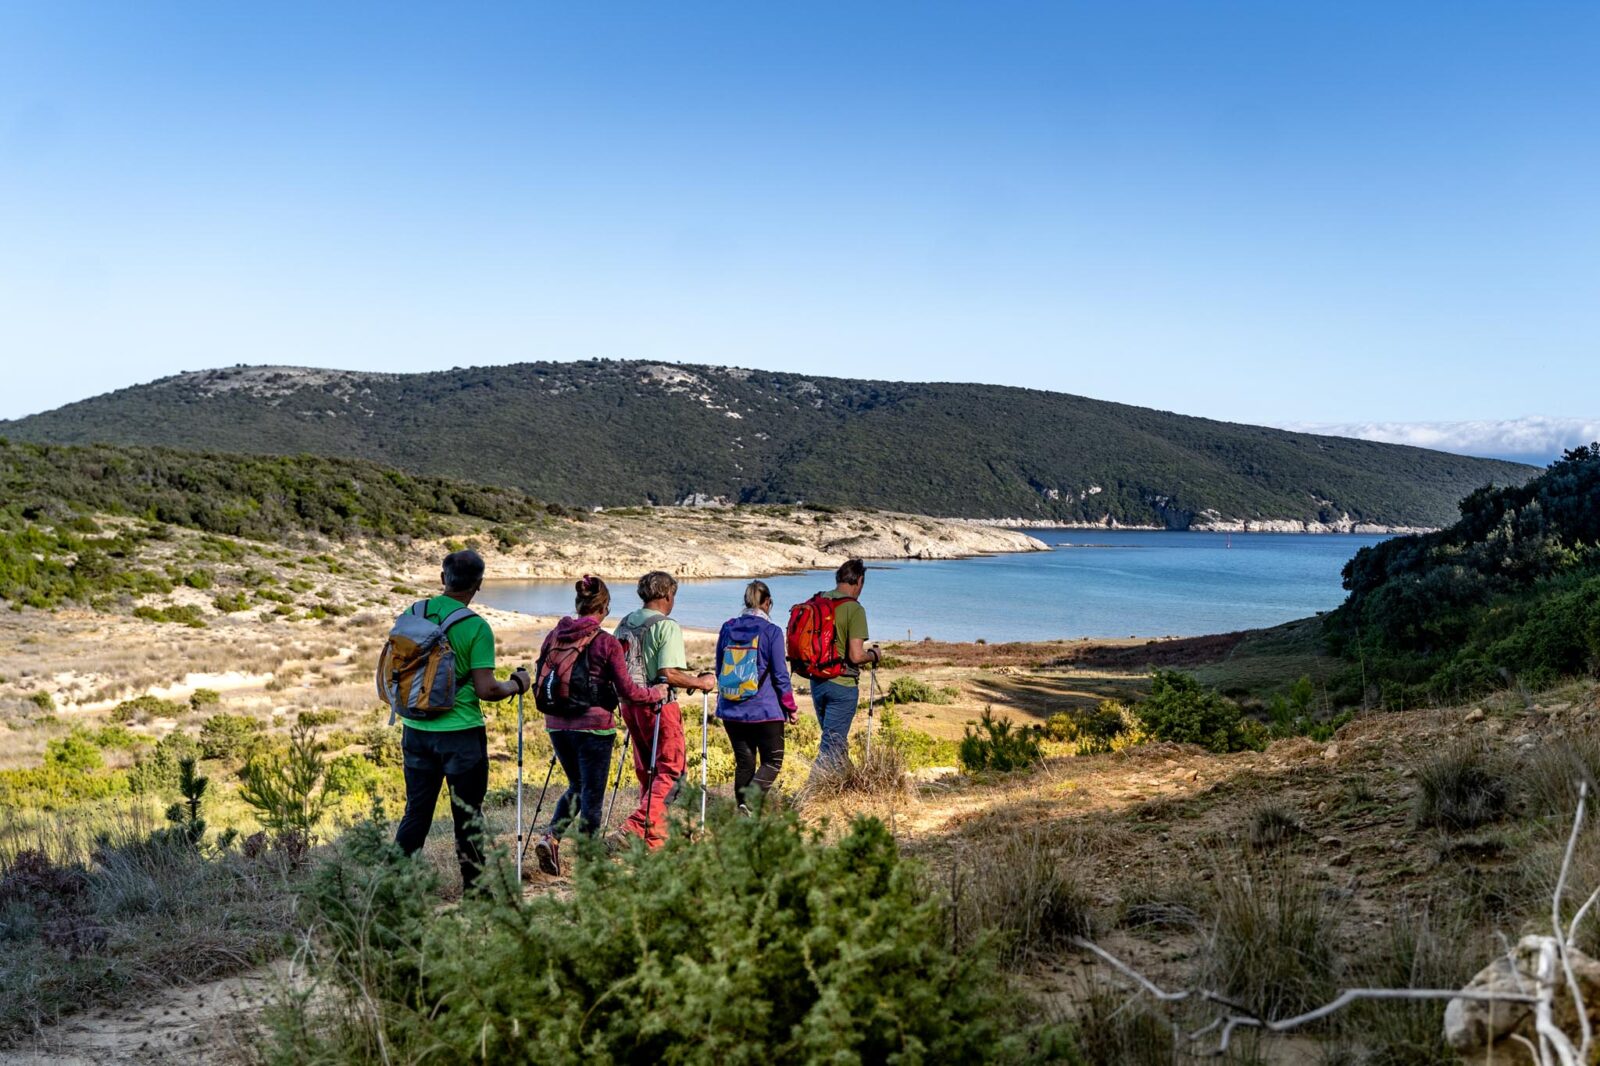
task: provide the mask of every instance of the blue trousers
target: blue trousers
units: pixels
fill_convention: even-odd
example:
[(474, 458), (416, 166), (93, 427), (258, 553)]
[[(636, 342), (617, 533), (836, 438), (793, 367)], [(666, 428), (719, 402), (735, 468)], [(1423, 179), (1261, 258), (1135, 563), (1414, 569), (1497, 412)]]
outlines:
[(817, 766), (832, 766), (847, 759), (849, 732), (858, 707), (859, 686), (837, 684), (831, 680), (812, 684), (811, 696), (821, 730), (821, 738)]
[(592, 837), (599, 829), (615, 737), (573, 730), (552, 730), (548, 733), (555, 754), (570, 785), (557, 802), (548, 832), (557, 837), (563, 836), (576, 814), (579, 833)]

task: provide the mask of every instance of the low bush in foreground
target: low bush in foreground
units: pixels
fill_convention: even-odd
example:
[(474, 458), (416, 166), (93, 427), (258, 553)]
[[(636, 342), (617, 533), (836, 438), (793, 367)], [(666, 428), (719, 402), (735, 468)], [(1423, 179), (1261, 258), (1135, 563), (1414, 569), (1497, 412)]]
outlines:
[(1017, 995), (996, 968), (986, 942), (959, 954), (948, 949), (943, 911), (880, 822), (860, 818), (836, 844), (827, 844), (788, 816), (723, 817), (693, 843), (682, 833), (656, 854), (636, 848), (620, 864), (581, 854), (572, 893), (522, 900), (501, 861), (491, 897), (443, 913), (432, 910), (425, 866), (399, 858), (382, 823), (368, 821), (351, 830), (308, 897), (320, 920), (312, 966), (342, 992), (309, 1003), (288, 997), (268, 1013), (273, 1035), (260, 1057), (272, 1063), (436, 1060), (514, 1063), (632, 1062), (745, 1064), (780, 1062), (1070, 1062), (1076, 1059), (1068, 1032), (1026, 1021)]

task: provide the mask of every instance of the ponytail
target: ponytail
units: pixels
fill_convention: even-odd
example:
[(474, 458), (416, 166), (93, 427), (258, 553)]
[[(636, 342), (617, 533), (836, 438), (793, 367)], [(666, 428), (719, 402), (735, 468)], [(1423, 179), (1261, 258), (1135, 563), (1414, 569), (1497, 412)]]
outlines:
[(586, 574), (575, 583), (575, 611), (580, 616), (598, 616), (602, 618), (609, 614), (610, 602), (609, 589), (599, 577)]

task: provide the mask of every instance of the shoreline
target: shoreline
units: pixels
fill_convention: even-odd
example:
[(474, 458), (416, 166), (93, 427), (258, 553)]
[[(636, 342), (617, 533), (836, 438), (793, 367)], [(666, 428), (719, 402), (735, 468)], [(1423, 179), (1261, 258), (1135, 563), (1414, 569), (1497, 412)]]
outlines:
[(1439, 527), (1376, 524), (1372, 523), (1328, 523), (1281, 519), (1247, 520), (1218, 519), (1199, 522), (1180, 528), (1150, 524), (1123, 524), (1111, 519), (1095, 522), (1079, 522), (1039, 519), (952, 518), (946, 520), (979, 526), (1020, 530), (1043, 529), (1155, 532), (1256, 533), (1275, 533), (1293, 535), (1341, 535), (1396, 536), (1435, 533)]

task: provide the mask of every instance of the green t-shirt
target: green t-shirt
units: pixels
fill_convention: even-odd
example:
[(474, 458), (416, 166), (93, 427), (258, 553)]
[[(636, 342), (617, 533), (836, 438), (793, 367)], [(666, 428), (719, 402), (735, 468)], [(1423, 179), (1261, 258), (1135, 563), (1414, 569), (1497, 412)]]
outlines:
[[(686, 654), (682, 630), (679, 624), (670, 617), (653, 625), (644, 633), (644, 658), (646, 671), (645, 684), (654, 684), (663, 669), (687, 670)], [(640, 608), (628, 615), (619, 626), (636, 627), (653, 616), (660, 616), (661, 612), (646, 608)]]
[[(444, 714), (425, 721), (405, 721), (405, 727), (427, 731), (457, 731), (481, 727), (485, 724), (478, 697), (469, 679), (472, 669), (495, 667), (495, 640), (491, 629), (481, 617), (474, 616), (458, 622), (447, 631), (447, 638), (454, 653), (458, 688), (453, 708)], [(451, 597), (441, 595), (430, 598), (424, 611), (426, 617), (438, 624), (464, 605)]]
[[(836, 651), (840, 658), (847, 659), (850, 639), (859, 639), (864, 643), (869, 639), (866, 612), (860, 604), (854, 601), (841, 603), (836, 606), (834, 619), (835, 625)], [(859, 668), (851, 665), (848, 672), (832, 679), (832, 683), (855, 688), (858, 684)], [(844, 598), (845, 594), (832, 590), (822, 594), (827, 598), (836, 600)]]

